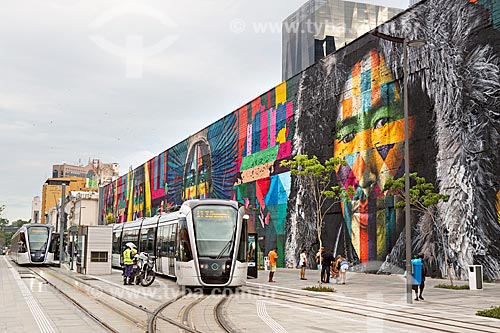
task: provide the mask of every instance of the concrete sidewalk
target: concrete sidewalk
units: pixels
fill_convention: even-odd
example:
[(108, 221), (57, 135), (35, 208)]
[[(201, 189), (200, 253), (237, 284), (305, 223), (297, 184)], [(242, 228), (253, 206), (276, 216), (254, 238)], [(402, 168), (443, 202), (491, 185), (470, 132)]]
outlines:
[[(478, 310), (488, 309), (492, 306), (500, 306), (500, 284), (490, 283), (483, 283), (483, 290), (451, 290), (433, 287), (439, 284), (449, 284), (449, 280), (426, 278), (425, 288), (423, 294), (424, 300), (415, 301), (411, 304), (406, 304), (406, 278), (402, 275), (382, 275), (348, 272), (345, 285), (338, 285), (333, 278), (330, 284), (322, 284), (334, 288), (337, 292), (330, 294), (335, 299), (349, 299), (384, 304), (398, 304), (402, 306), (438, 313), (448, 318), (468, 318), (475, 321), (497, 322), (500, 333), (500, 320), (481, 317), (475, 315)], [(278, 269), (274, 276), (276, 283), (268, 283), (268, 271), (259, 271), (258, 279), (248, 280), (249, 285), (260, 286), (267, 288), (275, 288), (279, 290), (285, 290), (289, 289), (300, 290), (304, 287), (317, 285), (320, 277), (319, 271), (313, 270), (307, 270), (306, 275), (307, 280), (300, 280), (300, 269)], [(464, 285), (469, 281), (453, 281), (457, 285)], [(416, 298), (414, 293), (412, 298)]]

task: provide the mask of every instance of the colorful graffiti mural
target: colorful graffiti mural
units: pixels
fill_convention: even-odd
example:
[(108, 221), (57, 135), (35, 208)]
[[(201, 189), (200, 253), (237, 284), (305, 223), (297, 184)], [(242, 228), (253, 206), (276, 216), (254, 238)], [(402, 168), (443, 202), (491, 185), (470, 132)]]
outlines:
[[(257, 250), (261, 259), (272, 247), (277, 246), (280, 266), (290, 266), (297, 262), (299, 249), (307, 248), (313, 256), (318, 245), (314, 224), (314, 209), (307, 189), (301, 181), (279, 166), (280, 162), (296, 154), (316, 155), (321, 159), (337, 156), (343, 158), (348, 164), (339, 168), (336, 175), (340, 186), (355, 186), (357, 195), (328, 213), (323, 231), (323, 243), (337, 254), (345, 254), (350, 259), (376, 271), (388, 271), (395, 266), (401, 267), (404, 256), (404, 214), (394, 208), (394, 198), (385, 196), (382, 189), (387, 178), (403, 176), (404, 120), (402, 109), (402, 52), (400, 45), (367, 34), (322, 60), (295, 77), (281, 84), (123, 176), (101, 190), (102, 219), (110, 212), (122, 222), (143, 216), (150, 216), (193, 198), (233, 198), (244, 204), (251, 217), (249, 231), (258, 233)], [(450, 201), (437, 207), (435, 219), (413, 213), (413, 251), (425, 253), (434, 275), (446, 274), (444, 252), (450, 258), (454, 278), (467, 278), (467, 265), (474, 263), (483, 265), (486, 279), (500, 279), (500, 225), (499, 221), (500, 171), (500, 34), (498, 28), (498, 0), (426, 0), (379, 27), (380, 32), (394, 36), (427, 40), (427, 46), (420, 48), (409, 48), (409, 84), (410, 170), (434, 183), (442, 193), (450, 195)]]
[[(197, 198), (234, 198), (245, 204), (251, 216), (249, 232), (258, 232), (259, 236), (258, 250), (261, 256), (275, 246), (284, 251), (286, 214), (290, 183), (290, 173), (279, 166), (279, 162), (291, 156), (292, 142), (294, 126), (293, 117), (293, 102), (287, 102), (287, 98), (294, 98), (297, 86), (291, 81), (282, 84), (210, 126), (155, 157), (141, 166), (118, 179), (103, 189), (102, 216), (111, 213), (121, 222), (129, 221), (145, 216), (151, 216), (160, 211), (164, 211), (187, 200)], [(284, 266), (284, 256), (280, 255), (280, 264)]]

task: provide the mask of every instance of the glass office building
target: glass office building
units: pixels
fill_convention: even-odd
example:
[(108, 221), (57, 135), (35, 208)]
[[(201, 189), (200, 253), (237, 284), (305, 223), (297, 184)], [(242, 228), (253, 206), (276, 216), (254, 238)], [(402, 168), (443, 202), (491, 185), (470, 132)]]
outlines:
[(286, 80), (313, 64), (325, 55), (345, 45), (399, 13), (404, 9), (393, 8), (340, 0), (310, 0), (283, 21), (282, 30), (282, 80)]

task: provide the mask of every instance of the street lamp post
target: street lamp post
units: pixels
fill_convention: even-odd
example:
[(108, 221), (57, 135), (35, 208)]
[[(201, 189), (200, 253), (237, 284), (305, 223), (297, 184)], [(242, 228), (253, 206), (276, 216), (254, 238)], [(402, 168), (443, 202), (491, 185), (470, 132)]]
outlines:
[[(71, 271), (73, 268), (74, 257), (75, 247), (75, 238), (73, 233), (73, 245), (71, 251)], [(81, 200), (80, 202), (79, 215), (79, 219), (77, 232), (79, 232), (81, 224), (81, 220), (82, 208), (84, 209), (87, 207), (82, 207), (81, 204)], [(78, 243), (79, 237), (77, 234), (77, 245)]]
[(65, 192), (66, 184), (62, 183), (61, 205), (60, 214), (59, 221), (60, 219), (60, 226), (59, 235), (60, 239), (59, 250), (59, 266), (62, 267), (62, 263), (64, 255), (64, 241), (65, 217), (64, 213), (65, 197)]
[(404, 101), (404, 151), (405, 189), (405, 243), (406, 251), (405, 255), (406, 265), (406, 296), (408, 304), (412, 304), (412, 294), (411, 257), (412, 253), (411, 230), (410, 197), (409, 156), (409, 123), (408, 100), (408, 54), (407, 47), (420, 47), (427, 43), (423, 40), (409, 40), (406, 38), (402, 38), (384, 34), (376, 29), (372, 31), (372, 35), (382, 39), (401, 44), (403, 45), (403, 87), (404, 93), (403, 97)]

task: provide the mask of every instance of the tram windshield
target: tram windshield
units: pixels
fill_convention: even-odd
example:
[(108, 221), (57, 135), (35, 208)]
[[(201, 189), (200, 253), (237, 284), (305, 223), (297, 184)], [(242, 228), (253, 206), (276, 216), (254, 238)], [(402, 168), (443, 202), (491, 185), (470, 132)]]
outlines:
[(31, 227), (29, 228), (28, 229), (28, 239), (29, 243), (30, 251), (45, 251), (47, 244), (49, 235), (49, 231), (48, 228), (42, 227)]
[(193, 211), (193, 220), (198, 256), (201, 257), (220, 257), (229, 255), (233, 251), (234, 245), (234, 240), (237, 218), (237, 212), (234, 208), (225, 206), (204, 205), (196, 207)]

